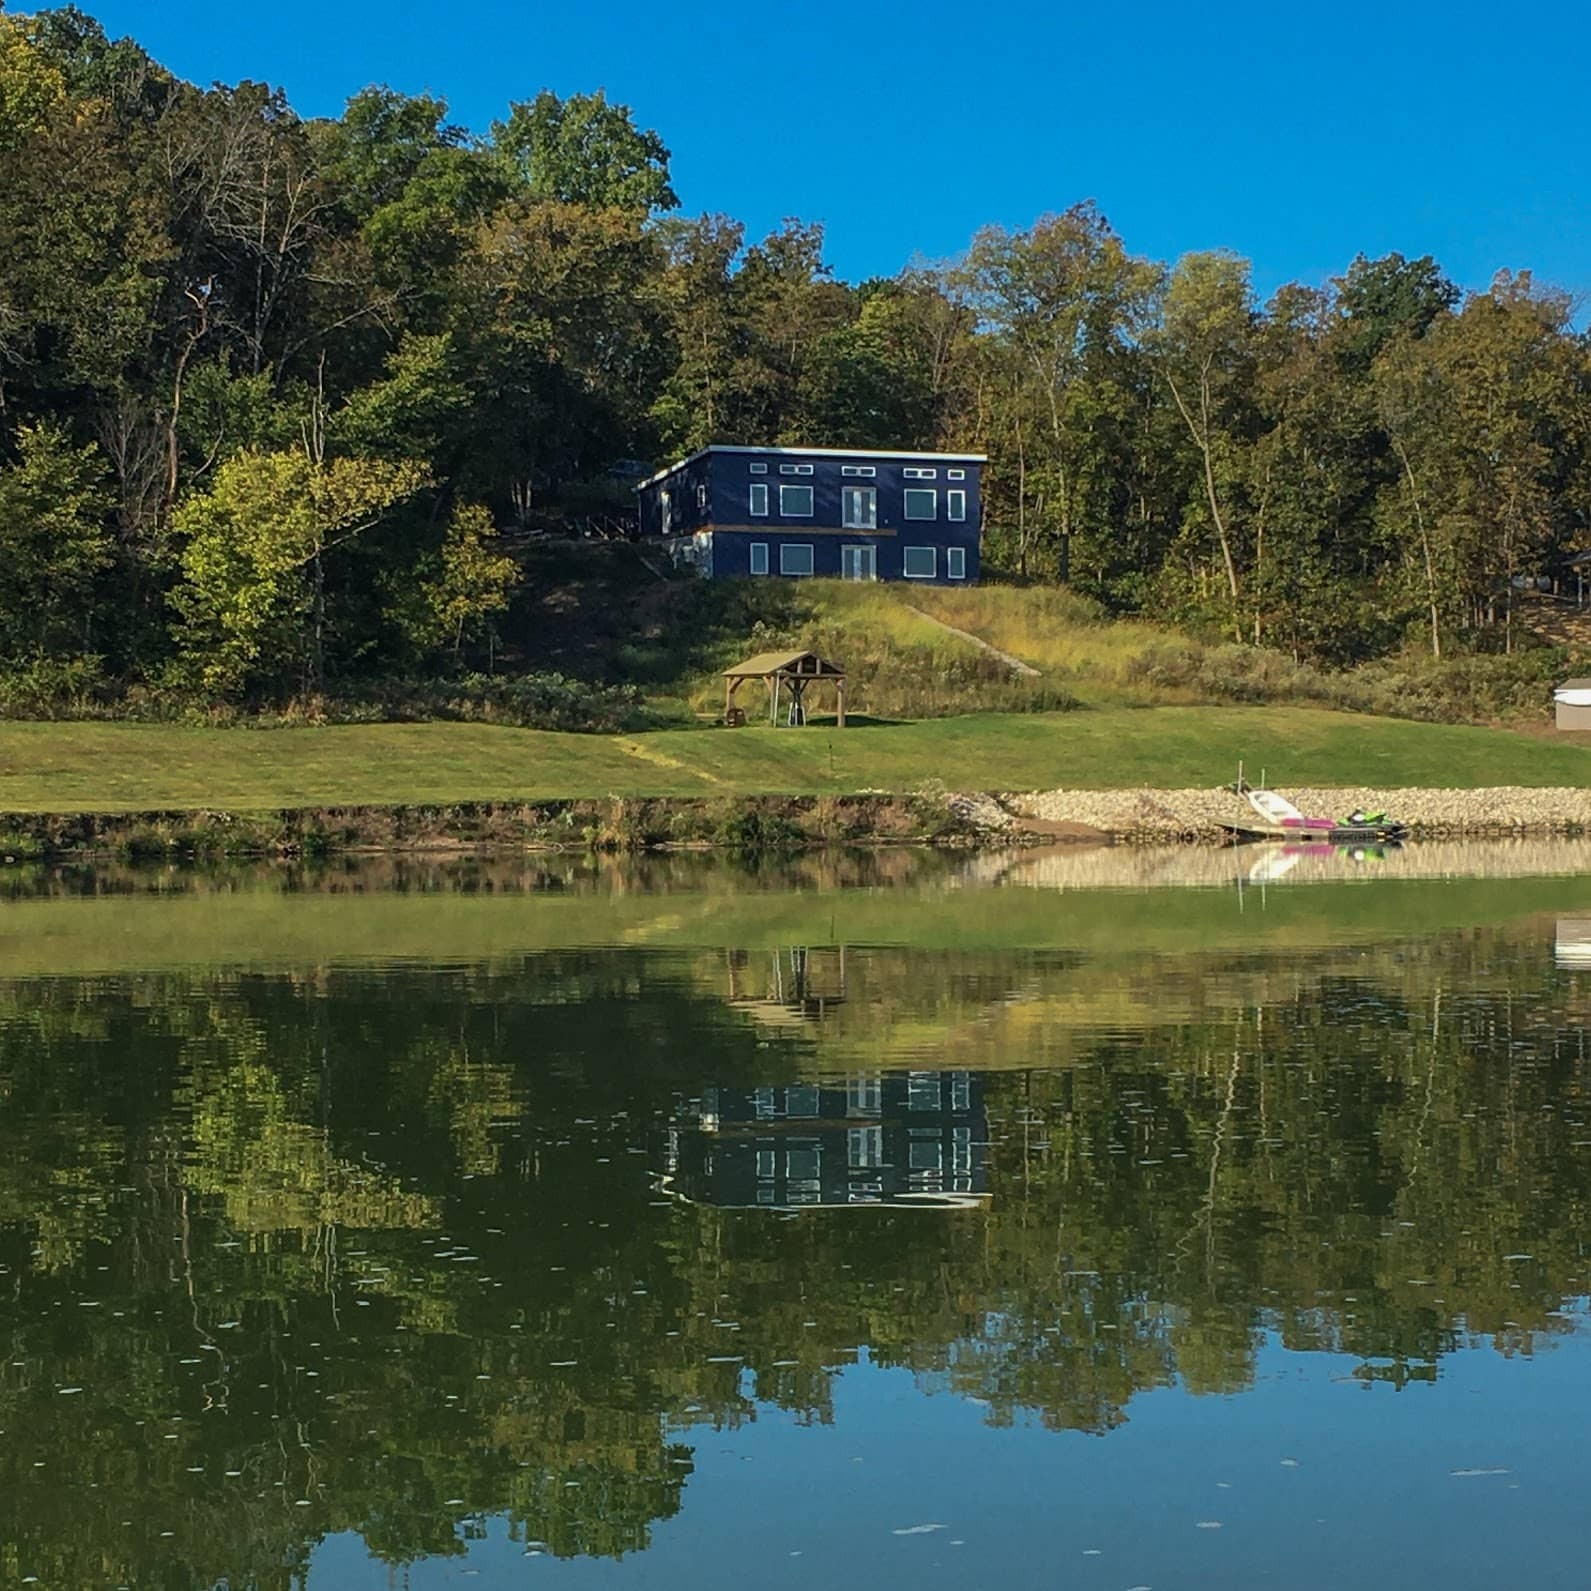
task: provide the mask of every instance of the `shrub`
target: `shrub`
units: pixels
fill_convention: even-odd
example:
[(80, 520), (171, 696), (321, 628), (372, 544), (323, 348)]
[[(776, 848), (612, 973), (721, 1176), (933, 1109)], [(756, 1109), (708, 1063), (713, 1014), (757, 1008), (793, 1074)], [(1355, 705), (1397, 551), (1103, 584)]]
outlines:
[(14, 663), (0, 672), (0, 717), (39, 719), (73, 718), (96, 715), (114, 695), (103, 674), (102, 659), (96, 656), (57, 658), (38, 656)]

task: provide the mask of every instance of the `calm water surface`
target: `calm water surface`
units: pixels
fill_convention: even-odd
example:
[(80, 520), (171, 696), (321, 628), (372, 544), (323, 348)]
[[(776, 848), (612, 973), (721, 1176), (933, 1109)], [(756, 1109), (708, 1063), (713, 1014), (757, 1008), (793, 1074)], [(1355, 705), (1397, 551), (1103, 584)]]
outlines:
[(1591, 884), (1580, 852), (1494, 848), (1450, 860), (1469, 876), (1421, 878), (1406, 857), (1166, 863), (1045, 858), (828, 860), (758, 873), (683, 861), (640, 869), (518, 864), (281, 875), (14, 875), (0, 926), (0, 1583), (58, 1588), (793, 1587), (1578, 1587), (1587, 1584), (1583, 1506), (1590, 1492)]

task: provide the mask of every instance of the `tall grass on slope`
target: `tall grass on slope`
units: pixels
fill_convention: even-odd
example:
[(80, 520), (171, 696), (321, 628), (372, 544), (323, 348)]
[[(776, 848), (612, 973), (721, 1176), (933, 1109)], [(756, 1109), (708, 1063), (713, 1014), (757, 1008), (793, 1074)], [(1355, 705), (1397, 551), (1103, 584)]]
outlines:
[[(766, 651), (809, 649), (845, 668), (851, 710), (879, 719), (925, 719), (971, 713), (1064, 711), (1079, 705), (1076, 695), (1061, 681), (1021, 675), (989, 651), (930, 622), (884, 588), (842, 581), (812, 581), (786, 588), (787, 602), (756, 621), (741, 645), (743, 655)], [(716, 676), (696, 680), (691, 703), (698, 712), (710, 713), (722, 707), (722, 685)], [(830, 700), (825, 694), (817, 710), (826, 712)], [(755, 694), (745, 704), (755, 712)]]

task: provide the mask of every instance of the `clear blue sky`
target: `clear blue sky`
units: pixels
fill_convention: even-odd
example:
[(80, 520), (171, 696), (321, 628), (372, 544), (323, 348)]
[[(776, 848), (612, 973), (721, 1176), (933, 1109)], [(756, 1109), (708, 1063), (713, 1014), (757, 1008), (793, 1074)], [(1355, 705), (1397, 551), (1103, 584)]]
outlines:
[(302, 115), (334, 114), (348, 96), (371, 81), (445, 96), (456, 120), (478, 130), (544, 85), (562, 94), (602, 87), (665, 137), (684, 208), (728, 211), (759, 236), (788, 214), (826, 223), (830, 263), (847, 279), (894, 272), (915, 253), (938, 258), (959, 251), (982, 222), (1018, 223), (1094, 197), (1134, 251), (1170, 259), (1187, 250), (1225, 245), (1252, 257), (1262, 292), (1288, 280), (1323, 281), (1359, 253), (1432, 253), (1461, 285), (1483, 287), (1498, 267), (1525, 268), (1578, 294), (1591, 288), (1591, 155), (1584, 78), (1591, 28), (1582, 0), (1540, 0), (1528, 7), (1476, 3), (1321, 6), (1224, 0), (1079, 5), (1026, 0), (1000, 5), (823, 0), (799, 7), (752, 0), (643, 5), (636, 0), (281, 0), (220, 6), (208, 0), (80, 0), (114, 34), (131, 33), (175, 72), (202, 83), (248, 76), (282, 86)]

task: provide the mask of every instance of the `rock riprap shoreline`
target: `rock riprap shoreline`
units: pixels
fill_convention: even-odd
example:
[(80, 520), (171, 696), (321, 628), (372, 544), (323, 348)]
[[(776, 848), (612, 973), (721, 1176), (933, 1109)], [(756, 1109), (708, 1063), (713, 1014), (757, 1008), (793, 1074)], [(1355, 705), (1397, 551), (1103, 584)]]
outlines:
[[(980, 829), (1017, 834), (1054, 826), (1096, 831), (1121, 842), (1163, 844), (1169, 841), (1217, 843), (1226, 838), (1226, 826), (1257, 821), (1248, 802), (1228, 788), (1160, 790), (1060, 790), (992, 796), (959, 796), (954, 804), (960, 815)], [(1574, 787), (1539, 788), (1504, 786), (1474, 789), (1279, 788), (1304, 814), (1342, 819), (1356, 809), (1384, 811), (1418, 837), (1570, 835), (1591, 831), (1591, 789)]]

